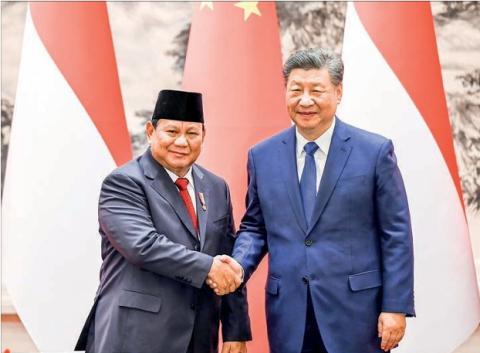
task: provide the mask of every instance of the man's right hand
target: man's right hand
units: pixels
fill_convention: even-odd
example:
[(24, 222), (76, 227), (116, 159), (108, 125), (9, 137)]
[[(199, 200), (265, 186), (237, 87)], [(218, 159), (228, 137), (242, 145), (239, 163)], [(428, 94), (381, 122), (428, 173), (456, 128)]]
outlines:
[(238, 271), (230, 264), (222, 259), (223, 255), (214, 257), (214, 259), (211, 268), (207, 276), (207, 283), (214, 291), (218, 295), (223, 295), (231, 293), (235, 291), (240, 285), (242, 281), (242, 273)]

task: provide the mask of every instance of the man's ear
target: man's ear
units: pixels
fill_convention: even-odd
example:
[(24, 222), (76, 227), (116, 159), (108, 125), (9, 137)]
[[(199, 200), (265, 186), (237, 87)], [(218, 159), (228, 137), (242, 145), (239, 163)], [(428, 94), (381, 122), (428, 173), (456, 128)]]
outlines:
[(145, 130), (148, 142), (150, 142), (151, 137), (155, 131), (155, 127), (154, 127), (152, 122), (150, 121), (149, 121), (146, 123)]
[(337, 104), (340, 104), (342, 98), (343, 90), (343, 85), (344, 84), (340, 83), (334, 88), (336, 89), (337, 97)]

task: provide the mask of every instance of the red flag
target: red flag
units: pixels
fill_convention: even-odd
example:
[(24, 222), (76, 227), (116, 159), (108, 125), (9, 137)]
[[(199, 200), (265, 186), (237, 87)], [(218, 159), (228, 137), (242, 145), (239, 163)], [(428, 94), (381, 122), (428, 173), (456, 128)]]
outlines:
[(347, 11), (343, 47), (343, 58), (345, 63), (344, 92), (339, 117), (357, 126), (379, 133), (392, 139), (407, 192), (412, 222), (415, 257), (415, 294), (418, 317), (408, 323), (405, 337), (398, 348), (398, 352), (421, 352), (438, 353), (451, 352), (463, 342), (478, 326), (480, 315), (480, 303), (470, 242), (463, 204), (437, 49), (432, 13), (429, 2), (369, 2), (349, 4)]
[[(247, 183), (246, 166), (248, 149), (257, 142), (289, 126), (289, 119), (285, 108), (282, 71), (280, 39), (274, 2), (243, 2), (239, 3), (227, 2), (217, 3), (209, 2), (195, 5), (184, 73), (183, 89), (203, 92), (206, 127), (206, 137), (200, 163), (226, 179), (231, 189), (236, 222), (238, 225), (245, 208), (244, 201)], [(265, 260), (248, 283), (249, 303), (254, 341), (249, 344), (249, 349), (254, 352), (268, 352), (264, 304), (264, 287), (266, 272)]]
[(6, 173), (2, 209), (2, 231), (6, 252), (6, 284), (13, 303), (25, 327), (40, 351), (66, 351), (71, 349), (76, 341), (93, 301), (93, 295), (97, 289), (100, 264), (100, 242), (96, 206), (102, 180), (114, 167), (131, 159), (131, 147), (127, 128), (106, 4), (102, 2), (35, 2), (30, 4), (27, 11), (22, 52)]
[(121, 165), (132, 158), (130, 142), (125, 117), (115, 56), (109, 23), (106, 2), (86, 3), (74, 2), (65, 4), (45, 3), (34, 3), (30, 5), (30, 9), (35, 27), (45, 47), (60, 71), (89, 115), (108, 148), (117, 165)]

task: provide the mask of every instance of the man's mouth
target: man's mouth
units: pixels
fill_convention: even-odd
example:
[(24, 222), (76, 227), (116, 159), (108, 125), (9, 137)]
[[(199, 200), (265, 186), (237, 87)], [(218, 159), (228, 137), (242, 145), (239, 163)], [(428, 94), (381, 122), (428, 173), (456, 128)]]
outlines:
[(183, 157), (184, 156), (188, 155), (189, 154), (185, 152), (173, 151), (168, 151), (171, 153), (175, 155)]

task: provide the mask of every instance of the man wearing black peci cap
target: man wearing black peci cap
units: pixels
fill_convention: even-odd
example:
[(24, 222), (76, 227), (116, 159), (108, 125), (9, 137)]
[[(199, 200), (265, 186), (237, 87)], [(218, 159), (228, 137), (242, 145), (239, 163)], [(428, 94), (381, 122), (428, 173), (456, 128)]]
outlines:
[[(103, 182), (99, 203), (99, 229), (102, 240), (102, 265), (100, 273), (100, 283), (93, 306), (75, 349), (103, 353), (114, 352), (151, 353), (202, 353), (217, 352), (219, 324), (221, 320), (224, 353), (246, 352), (245, 341), (251, 339), (245, 288), (223, 297), (218, 295), (232, 292), (240, 283), (242, 274), (225, 263), (219, 255), (231, 253), (235, 233), (229, 191), (225, 181), (196, 164), (205, 134), (201, 93), (164, 90), (159, 93), (152, 119), (145, 125), (150, 147), (144, 154), (112, 172)], [(218, 284), (214, 291), (204, 283), (208, 279)]]

